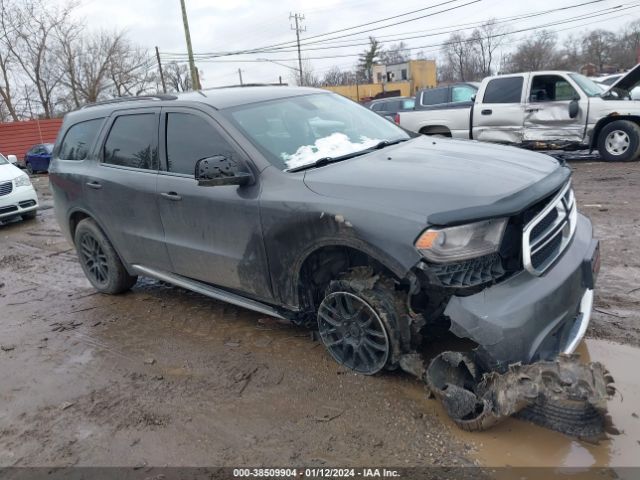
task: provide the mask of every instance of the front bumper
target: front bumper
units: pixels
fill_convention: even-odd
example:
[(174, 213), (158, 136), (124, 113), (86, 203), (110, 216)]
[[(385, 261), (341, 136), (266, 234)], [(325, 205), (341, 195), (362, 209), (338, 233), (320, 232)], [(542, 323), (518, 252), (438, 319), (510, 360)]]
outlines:
[(590, 270), (584, 267), (591, 262), (597, 243), (593, 238), (591, 222), (585, 217), (578, 214), (576, 231), (571, 243), (552, 267), (543, 276), (535, 276), (525, 270), (502, 282), (473, 295), (465, 297), (452, 296), (444, 312), (451, 322), (451, 331), (457, 336), (470, 339), (478, 344), (477, 353), (479, 362), (488, 370), (505, 371), (509, 365), (520, 362), (526, 364), (542, 360), (552, 360), (560, 353), (570, 353), (574, 351), (586, 331), (590, 319), (593, 300), (593, 278)]
[(20, 187), (14, 188), (12, 192), (7, 195), (0, 196), (0, 219), (13, 217), (38, 209), (38, 200), (36, 192), (32, 186), (24, 186)]

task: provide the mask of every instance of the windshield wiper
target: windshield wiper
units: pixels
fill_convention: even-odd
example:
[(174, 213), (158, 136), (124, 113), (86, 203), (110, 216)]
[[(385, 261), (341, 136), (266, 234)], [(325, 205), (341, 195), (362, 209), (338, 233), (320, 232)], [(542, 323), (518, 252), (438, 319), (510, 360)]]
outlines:
[(377, 150), (409, 140), (410, 139), (400, 139), (392, 141), (384, 140), (374, 146), (366, 149), (334, 157), (323, 157), (310, 163), (288, 169), (286, 169), (286, 172), (296, 172), (312, 168), (322, 167), (330, 163), (334, 163), (366, 154), (371, 152)]

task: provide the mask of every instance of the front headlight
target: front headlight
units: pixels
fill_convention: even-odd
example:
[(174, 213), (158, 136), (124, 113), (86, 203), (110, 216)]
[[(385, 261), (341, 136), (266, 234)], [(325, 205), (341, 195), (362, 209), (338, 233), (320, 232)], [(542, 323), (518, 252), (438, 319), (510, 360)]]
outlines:
[(436, 263), (441, 263), (459, 261), (477, 257), (496, 252), (499, 248), (507, 222), (507, 218), (488, 220), (457, 226), (438, 229), (434, 228), (425, 230), (418, 238), (415, 243), (416, 248), (429, 260)]
[(25, 186), (31, 186), (31, 183), (29, 178), (27, 174), (22, 174), (14, 179), (14, 183), (16, 188), (18, 187)]

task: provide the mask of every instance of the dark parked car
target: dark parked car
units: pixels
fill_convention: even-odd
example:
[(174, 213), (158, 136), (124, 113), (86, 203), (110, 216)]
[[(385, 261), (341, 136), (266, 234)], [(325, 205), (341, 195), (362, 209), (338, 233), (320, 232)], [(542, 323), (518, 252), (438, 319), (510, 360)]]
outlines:
[(56, 216), (66, 237), (76, 248), (85, 275), (99, 292), (118, 294), (132, 288), (141, 274), (263, 313), (305, 325), (315, 325), (326, 348), (337, 362), (366, 375), (397, 366), (404, 354), (411, 352), (440, 325), (476, 343), (475, 355), (484, 369), (504, 370), (514, 362), (529, 363), (575, 350), (589, 323), (599, 256), (590, 221), (578, 213), (571, 185), (571, 170), (550, 156), (514, 148), (471, 142), (413, 136), (367, 109), (331, 92), (306, 88), (254, 87), (217, 89), (171, 96), (148, 97), (91, 106), (66, 115), (54, 152), (50, 173)]
[(415, 99), (411, 97), (392, 97), (382, 99), (374, 100), (365, 105), (368, 108), (380, 115), (393, 121), (395, 114), (400, 111), (413, 110)]
[(54, 145), (50, 143), (46, 143), (44, 144), (37, 144), (27, 151), (24, 158), (24, 165), (29, 173), (42, 172), (48, 172)]

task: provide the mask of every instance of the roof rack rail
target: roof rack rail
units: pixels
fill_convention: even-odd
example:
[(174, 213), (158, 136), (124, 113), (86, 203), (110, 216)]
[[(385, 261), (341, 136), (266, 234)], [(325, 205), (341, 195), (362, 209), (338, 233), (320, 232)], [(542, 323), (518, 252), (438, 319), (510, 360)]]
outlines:
[(101, 101), (86, 105), (80, 108), (83, 109), (89, 108), (93, 107), (115, 103), (119, 103), (132, 101), (145, 100), (153, 100), (157, 101), (164, 100), (175, 100), (179, 97), (169, 94), (157, 94), (155, 95), (132, 96), (122, 97), (117, 97), (112, 99)]

